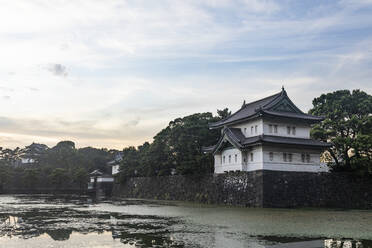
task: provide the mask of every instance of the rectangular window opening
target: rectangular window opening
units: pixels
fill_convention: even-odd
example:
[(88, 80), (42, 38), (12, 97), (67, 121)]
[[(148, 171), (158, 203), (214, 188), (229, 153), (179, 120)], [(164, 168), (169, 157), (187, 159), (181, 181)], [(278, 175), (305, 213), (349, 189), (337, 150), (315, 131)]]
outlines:
[(291, 127), (289, 126), (287, 126), (287, 134), (290, 135), (291, 131)]
[(292, 127), (292, 134), (295, 135), (296, 135), (296, 127)]
[(253, 153), (251, 153), (251, 161), (253, 161)]
[(274, 133), (278, 133), (278, 125), (274, 125)]
[(257, 134), (258, 128), (257, 124), (256, 126), (255, 124), (255, 134)]
[(272, 151), (271, 153), (270, 151), (269, 156), (270, 161), (273, 161), (273, 157), (274, 155)]
[(283, 153), (283, 161), (286, 162), (287, 160), (287, 153)]
[(289, 153), (288, 156), (288, 161), (291, 162), (292, 162), (292, 153)]
[(235, 154), (235, 163), (237, 163), (237, 154)]
[(269, 133), (272, 133), (273, 131), (273, 125), (271, 124), (269, 124)]

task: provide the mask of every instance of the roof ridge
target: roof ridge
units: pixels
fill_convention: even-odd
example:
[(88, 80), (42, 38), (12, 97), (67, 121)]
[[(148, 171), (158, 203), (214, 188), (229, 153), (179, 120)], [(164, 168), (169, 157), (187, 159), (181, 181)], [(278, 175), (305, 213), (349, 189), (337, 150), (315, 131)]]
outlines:
[[(257, 102), (262, 101), (275, 96), (280, 96), (281, 94), (281, 92), (274, 94), (261, 99), (255, 100), (257, 101), (250, 102), (244, 105), (238, 110), (234, 113), (228, 116), (223, 119), (222, 119), (215, 123), (217, 123), (222, 122), (234, 116), (240, 112), (249, 105), (250, 105)], [(270, 103), (274, 100), (276, 99), (276, 98), (269, 102)], [(265, 104), (266, 105), (269, 103)]]
[[(245, 107), (252, 104), (257, 103), (257, 102), (265, 100), (275, 96), (280, 96), (281, 94), (281, 92), (265, 97), (252, 102), (250, 102), (244, 105), (244, 107)], [(274, 100), (276, 99), (276, 98), (274, 99), (268, 103), (264, 105), (264, 106), (270, 103)]]

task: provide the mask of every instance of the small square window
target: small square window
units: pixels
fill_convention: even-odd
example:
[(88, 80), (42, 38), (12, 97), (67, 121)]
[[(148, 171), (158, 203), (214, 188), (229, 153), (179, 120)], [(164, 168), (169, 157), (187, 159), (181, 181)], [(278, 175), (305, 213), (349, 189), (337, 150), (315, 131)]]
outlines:
[(278, 133), (278, 125), (274, 125), (274, 133)]
[(273, 125), (271, 124), (269, 124), (269, 133), (272, 133), (273, 131)]
[(271, 153), (270, 151), (269, 156), (270, 161), (273, 161), (273, 157), (274, 155), (272, 151)]

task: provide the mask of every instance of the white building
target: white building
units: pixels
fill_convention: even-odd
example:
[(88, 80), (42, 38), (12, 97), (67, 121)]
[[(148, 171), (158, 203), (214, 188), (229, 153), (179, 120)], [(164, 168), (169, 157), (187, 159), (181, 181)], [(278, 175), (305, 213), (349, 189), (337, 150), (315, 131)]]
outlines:
[(320, 163), (320, 153), (331, 144), (311, 139), (310, 134), (311, 125), (324, 119), (323, 118), (303, 113), (289, 98), (284, 88), (280, 93), (243, 105), (238, 111), (226, 118), (210, 125), (211, 129), (221, 128), (221, 138), (215, 146), (206, 148), (205, 151), (214, 153), (214, 159), (215, 173), (222, 173), (230, 171), (245, 171), (266, 170), (285, 171), (308, 172), (324, 172), (328, 171), (327, 165)]
[(107, 165), (111, 167), (112, 175), (115, 175), (119, 173), (120, 171), (120, 164), (123, 159), (123, 155), (122, 152), (117, 152), (119, 153), (116, 153), (113, 160), (108, 162)]

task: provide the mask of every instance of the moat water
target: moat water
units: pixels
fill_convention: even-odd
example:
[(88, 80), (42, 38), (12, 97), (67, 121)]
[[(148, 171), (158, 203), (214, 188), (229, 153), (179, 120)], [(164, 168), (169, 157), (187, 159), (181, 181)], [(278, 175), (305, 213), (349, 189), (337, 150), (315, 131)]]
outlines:
[(15, 247), (76, 247), (80, 248), (87, 247), (204, 247), (210, 248), (215, 247), (243, 248), (250, 247), (268, 247), (272, 248), (287, 247), (297, 248), (352, 247), (372, 248), (372, 211), (350, 210), (349, 211), (317, 209), (254, 209), (191, 204), (187, 203), (154, 201), (130, 200), (107, 201), (96, 203), (86, 197), (74, 196), (24, 195), (1, 195), (0, 200), (0, 247), (10, 248)]

